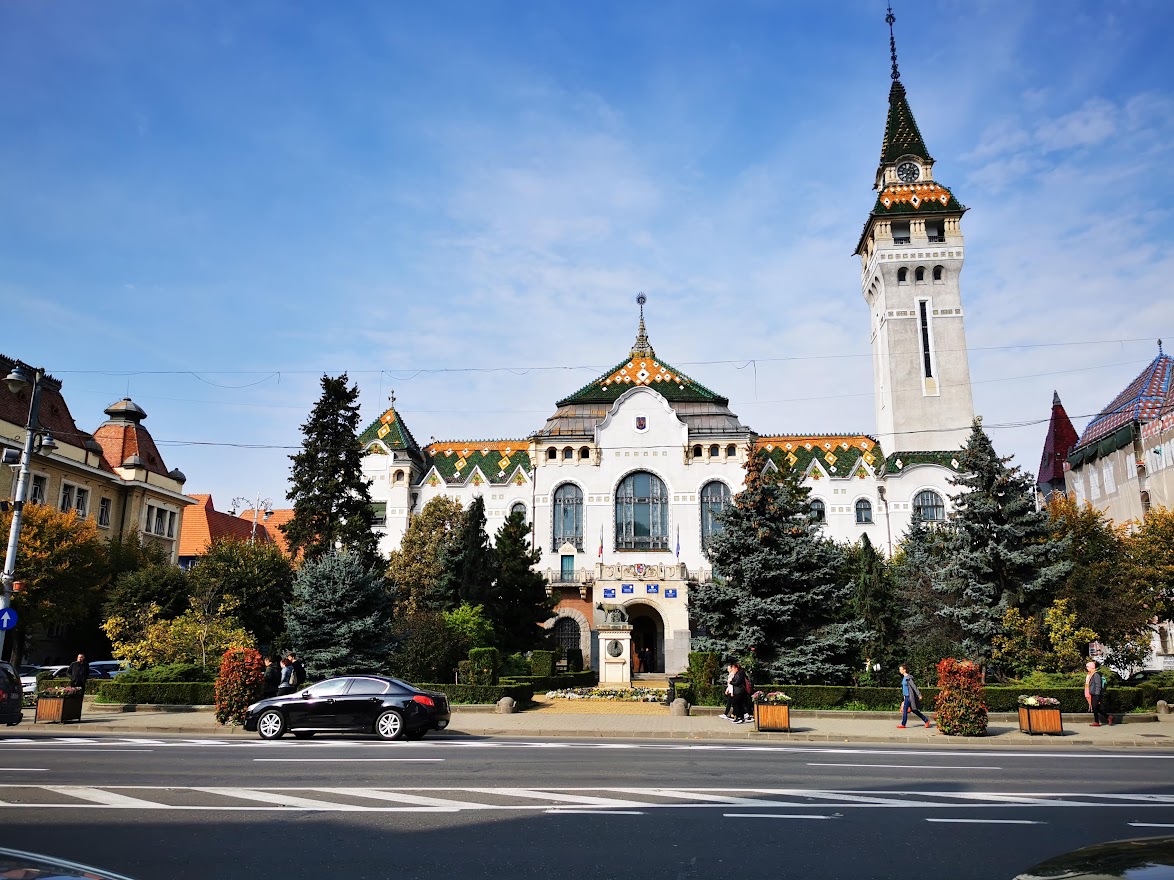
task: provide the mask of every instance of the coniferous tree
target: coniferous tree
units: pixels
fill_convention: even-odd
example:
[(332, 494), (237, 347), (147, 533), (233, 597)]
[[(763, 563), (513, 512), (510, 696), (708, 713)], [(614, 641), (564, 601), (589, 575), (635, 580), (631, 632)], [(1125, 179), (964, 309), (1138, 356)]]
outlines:
[(466, 513), (459, 499), (438, 496), (429, 501), (420, 513), (410, 520), (399, 549), (391, 553), (388, 568), (388, 578), (393, 586), (398, 617), (405, 618), (424, 611), (438, 613), (450, 608), (449, 599), (439, 591), (444, 568), (441, 558), (444, 547), (458, 538), (462, 531)]
[(856, 584), (853, 607), (857, 616), (867, 629), (867, 635), (862, 649), (866, 660), (880, 664), (884, 673), (895, 671), (899, 662), (901, 629), (900, 612), (892, 576), (885, 561), (872, 545), (868, 535), (863, 535), (857, 557)]
[(847, 681), (866, 631), (859, 621), (849, 619), (852, 585), (842, 574), (842, 550), (820, 534), (820, 524), (811, 516), (807, 488), (802, 486), (799, 475), (765, 468), (769, 459), (758, 449), (747, 457), (745, 488), (735, 497), (733, 505), (720, 515), (722, 529), (709, 543), (708, 556), (721, 576), (691, 591), (690, 611), (706, 635), (694, 638), (694, 649), (716, 651), (748, 661), (758, 681), (769, 675), (777, 681), (833, 683)]
[(322, 394), (302, 428), (304, 438), (301, 452), (291, 456), (291, 488), (286, 496), (294, 505), (294, 518), (280, 527), (285, 534), (291, 555), (301, 552), (306, 560), (313, 561), (336, 549), (358, 553), (367, 568), (380, 562), (377, 537), (373, 530), (374, 519), (369, 492), (370, 480), (363, 477), (361, 466), (362, 451), (358, 441), (359, 414), (357, 385), (348, 388), (346, 373), (336, 378), (322, 376)]
[[(952, 552), (951, 537), (947, 528), (940, 526), (931, 527), (915, 516), (906, 534), (902, 539), (890, 564), (901, 614), (900, 652), (904, 662), (915, 677), (929, 682), (936, 679), (938, 661), (956, 652), (964, 634), (956, 622), (941, 613), (944, 601), (948, 600), (946, 569)], [(881, 670), (880, 681), (891, 686), (900, 680), (896, 666)]]
[(953, 497), (954, 507), (948, 527), (952, 552), (944, 583), (938, 588), (948, 600), (939, 613), (957, 623), (964, 635), (963, 647), (970, 658), (981, 661), (990, 659), (995, 637), (1002, 633), (1005, 610), (1016, 607), (1029, 615), (1049, 604), (1072, 565), (1062, 557), (1066, 546), (1053, 538), (1047, 512), (1035, 509), (1034, 480), (1017, 467), (1008, 466), (1009, 458), (999, 457), (977, 418), (966, 445), (958, 455), (961, 475), (950, 482), (963, 490)]
[(522, 512), (511, 513), (496, 534), (494, 552), (496, 558), (497, 578), (492, 598), (485, 606), (486, 614), (493, 623), (497, 647), (505, 654), (524, 652), (536, 647), (546, 633), (539, 625), (550, 618), (554, 603), (553, 598), (547, 596), (545, 578), (531, 567), (541, 559), (541, 549), (530, 550), (530, 529)]
[(476, 496), (466, 511), (460, 529), (454, 540), (443, 545), (440, 552), (441, 572), (438, 584), (438, 595), (444, 598), (445, 606), (441, 610), (450, 610), (463, 602), (473, 605), (482, 604), (488, 608), (492, 598), (493, 585), (496, 578), (496, 561), (486, 530), (485, 504), (482, 496)]
[(295, 578), (292, 602), (286, 606), (286, 625), (292, 644), (312, 675), (328, 677), (353, 672), (384, 669), (393, 647), (391, 603), (386, 581), (380, 569), (368, 567), (359, 553), (334, 551), (300, 566)]

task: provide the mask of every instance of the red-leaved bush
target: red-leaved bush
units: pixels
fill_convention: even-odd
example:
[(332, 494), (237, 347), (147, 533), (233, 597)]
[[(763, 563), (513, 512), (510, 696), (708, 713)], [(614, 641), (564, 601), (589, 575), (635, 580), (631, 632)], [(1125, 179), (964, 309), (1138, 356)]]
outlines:
[(253, 648), (231, 647), (223, 653), (218, 676), (215, 683), (216, 718), (219, 723), (243, 724), (245, 711), (250, 704), (258, 700), (263, 690), (264, 666), (261, 654)]
[(939, 691), (935, 701), (936, 723), (942, 734), (964, 736), (981, 736), (986, 734), (988, 719), (981, 668), (971, 661), (947, 658), (940, 661), (937, 665)]

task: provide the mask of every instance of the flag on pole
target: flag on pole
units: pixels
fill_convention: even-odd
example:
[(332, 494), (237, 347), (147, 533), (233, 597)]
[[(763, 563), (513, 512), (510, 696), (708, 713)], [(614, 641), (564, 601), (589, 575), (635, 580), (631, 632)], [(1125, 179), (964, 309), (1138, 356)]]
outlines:
[(679, 560), (681, 547), (680, 546), (680, 534), (679, 525), (677, 526), (676, 545), (676, 556)]
[(604, 544), (604, 536), (603, 527), (601, 524), (600, 533), (600, 538), (598, 552), (598, 556), (601, 560), (603, 554)]

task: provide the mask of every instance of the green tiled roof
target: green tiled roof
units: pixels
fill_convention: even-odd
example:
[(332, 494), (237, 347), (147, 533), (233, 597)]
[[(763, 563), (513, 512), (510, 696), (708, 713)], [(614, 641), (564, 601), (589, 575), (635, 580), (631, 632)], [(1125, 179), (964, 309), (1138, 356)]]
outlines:
[(966, 210), (949, 189), (937, 183), (940, 189), (945, 191), (948, 199), (944, 204), (939, 198), (921, 199), (916, 206), (907, 200), (893, 200), (888, 207), (883, 202), (887, 189), (879, 195), (872, 211), (873, 216), (918, 215), (923, 215), (931, 213), (962, 213)]
[[(560, 407), (571, 404), (586, 403), (610, 404), (633, 387), (647, 387), (659, 393), (668, 401), (712, 402), (723, 406), (728, 405), (728, 399), (718, 394), (685, 375), (672, 366), (652, 355), (643, 356), (629, 356), (614, 367), (556, 404)], [(642, 369), (647, 375), (641, 377)]]
[(429, 464), (434, 467), (447, 484), (464, 483), (473, 475), (475, 469), (479, 469), (489, 483), (499, 485), (506, 484), (513, 479), (519, 467), (528, 473), (531, 469), (527, 440), (468, 441), (436, 442), (428, 447)]
[(958, 471), (957, 458), (959, 453), (955, 451), (907, 451), (890, 454), (884, 461), (884, 474), (898, 474), (913, 465), (926, 464), (931, 464)]
[(378, 440), (391, 450), (405, 450), (423, 459), (423, 453), (406, 425), (394, 409), (389, 409), (378, 419), (373, 422), (359, 436), (360, 445), (365, 448), (374, 441)]
[(881, 153), (881, 165), (888, 164), (905, 155), (914, 155), (927, 160), (931, 159), (908, 103), (904, 87), (900, 80), (894, 80), (890, 89), (889, 107)]
[[(856, 476), (862, 463), (878, 473), (883, 462), (883, 454), (879, 446), (870, 438), (864, 438), (860, 435), (811, 435), (799, 437), (761, 437), (756, 444), (780, 470), (793, 470), (805, 473), (813, 460), (818, 460), (821, 467), (833, 477), (846, 478)], [(862, 449), (861, 439), (868, 439), (869, 449)]]

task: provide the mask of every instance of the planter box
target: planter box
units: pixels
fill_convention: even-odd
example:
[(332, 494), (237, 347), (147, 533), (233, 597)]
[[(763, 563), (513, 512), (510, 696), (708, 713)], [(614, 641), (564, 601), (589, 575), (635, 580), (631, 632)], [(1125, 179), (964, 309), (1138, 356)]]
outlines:
[(780, 704), (759, 703), (755, 705), (755, 722), (757, 730), (769, 732), (790, 732), (789, 712), (790, 708), (789, 704), (784, 703)]
[(36, 705), (34, 723), (43, 721), (60, 723), (80, 720), (83, 701), (83, 694), (68, 697), (38, 697)]
[(1063, 735), (1061, 712), (1059, 707), (1041, 707), (1019, 706), (1018, 711), (1019, 727), (1021, 732), (1031, 735), (1041, 734), (1056, 735)]

